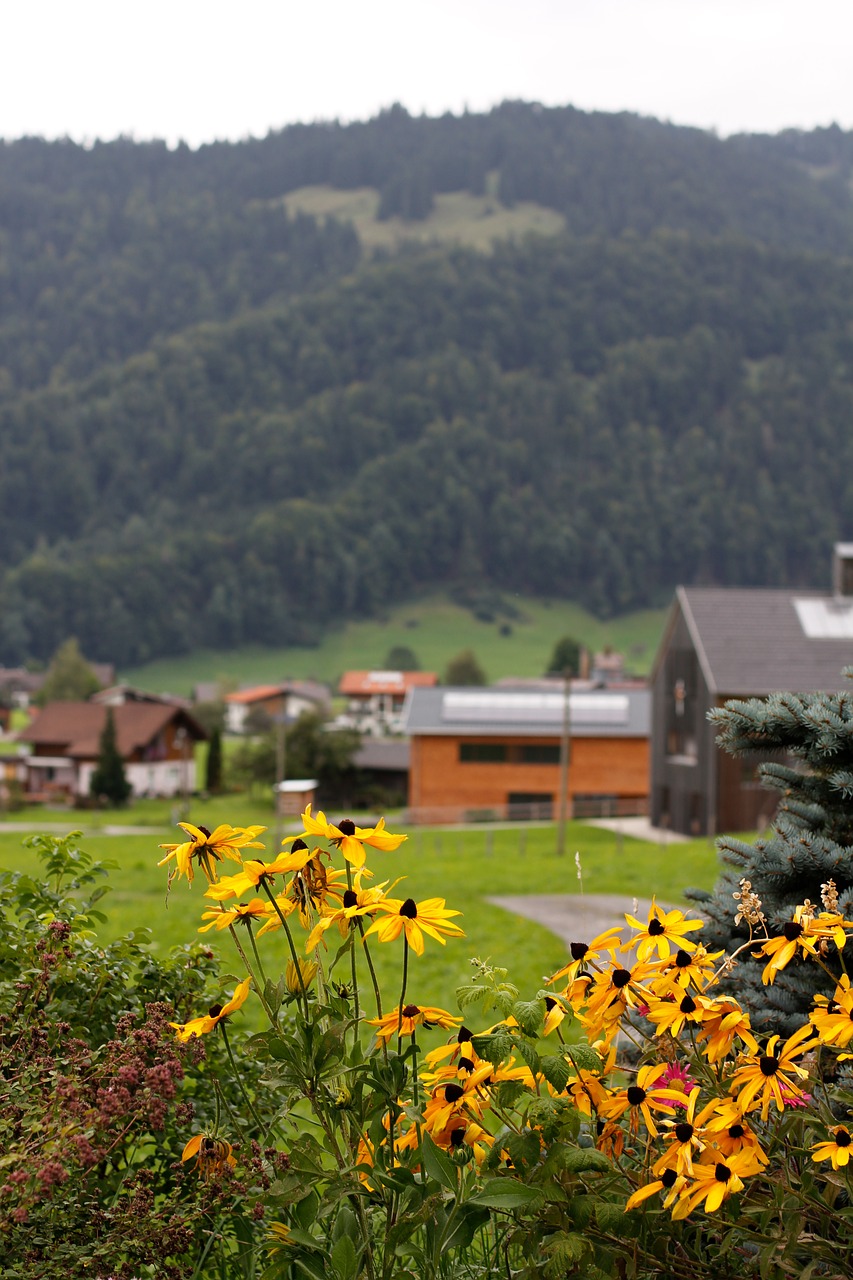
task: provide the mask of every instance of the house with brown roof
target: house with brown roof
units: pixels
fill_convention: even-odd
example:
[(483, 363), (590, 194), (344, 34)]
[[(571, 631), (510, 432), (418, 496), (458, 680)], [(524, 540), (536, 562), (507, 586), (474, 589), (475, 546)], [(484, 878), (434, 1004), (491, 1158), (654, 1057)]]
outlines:
[(692, 587), (678, 587), (652, 671), (652, 736), (650, 813), (653, 824), (696, 836), (752, 830), (772, 820), (778, 794), (762, 786), (757, 774), (759, 764), (774, 757), (767, 752), (733, 758), (716, 746), (716, 728), (708, 719), (709, 711), (731, 699), (749, 699), (787, 690), (795, 693), (853, 691), (842, 670), (853, 663), (853, 544), (836, 545), (833, 594), (805, 590)]
[(161, 702), (129, 701), (111, 708), (95, 702), (59, 701), (47, 704), (17, 736), (32, 749), (24, 759), (26, 769), (25, 792), (32, 798), (72, 798), (89, 795), (91, 777), (98, 758), (101, 738), (110, 709), (114, 717), (117, 743), (134, 796), (171, 796), (195, 790), (194, 744), (207, 738), (204, 730), (183, 707)]

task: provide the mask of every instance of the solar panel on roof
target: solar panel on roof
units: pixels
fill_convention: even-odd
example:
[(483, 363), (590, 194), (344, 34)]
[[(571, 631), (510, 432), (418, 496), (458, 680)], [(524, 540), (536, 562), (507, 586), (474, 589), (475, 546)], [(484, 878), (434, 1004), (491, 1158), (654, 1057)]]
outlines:
[(801, 626), (806, 637), (810, 639), (853, 639), (853, 603), (823, 598), (800, 598), (793, 601)]
[[(441, 720), (471, 723), (504, 722), (561, 724), (564, 716), (564, 695), (560, 693), (503, 692), (490, 690), (473, 692), (449, 691), (443, 694)], [(569, 696), (570, 721), (575, 724), (624, 724), (628, 722), (629, 700), (626, 695), (599, 693), (576, 693)]]

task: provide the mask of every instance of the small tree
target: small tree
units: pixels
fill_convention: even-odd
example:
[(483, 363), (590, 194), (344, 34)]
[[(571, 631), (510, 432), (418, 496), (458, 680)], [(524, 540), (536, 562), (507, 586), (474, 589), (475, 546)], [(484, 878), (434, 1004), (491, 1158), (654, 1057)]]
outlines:
[[(733, 756), (772, 751), (795, 758), (794, 767), (783, 758), (760, 765), (761, 781), (782, 793), (778, 810), (770, 830), (752, 844), (728, 836), (717, 841), (726, 869), (713, 894), (692, 889), (689, 894), (707, 921), (702, 940), (708, 950), (724, 949), (729, 955), (748, 938), (747, 926), (734, 924), (740, 880), (750, 880), (752, 891), (760, 898), (771, 936), (778, 935), (792, 921), (795, 907), (808, 899), (821, 911), (822, 886), (834, 881), (839, 908), (848, 918), (853, 907), (853, 741), (853, 703), (849, 694), (836, 693), (782, 694), (746, 701), (733, 701), (710, 714), (720, 729), (719, 742)], [(789, 964), (772, 985), (761, 982), (765, 958), (742, 951), (729, 982), (758, 1031), (790, 1034), (807, 1016), (816, 989), (830, 995), (842, 964), (833, 944), (821, 959), (823, 968), (811, 963)]]
[(487, 678), (474, 653), (470, 648), (462, 651), (449, 661), (445, 674), (444, 683), (449, 685), (480, 686), (487, 684)]
[(117, 745), (115, 723), (112, 708), (108, 708), (106, 721), (100, 737), (98, 761), (91, 778), (90, 793), (95, 799), (105, 799), (111, 806), (118, 807), (123, 806), (130, 797), (131, 789)]
[(387, 653), (383, 666), (385, 670), (408, 671), (420, 671), (420, 663), (416, 654), (408, 645), (393, 645)]
[(580, 665), (582, 646), (576, 639), (568, 635), (560, 638), (555, 645), (547, 669), (546, 675), (562, 675), (578, 676), (580, 672)]
[(206, 791), (210, 794), (216, 794), (222, 791), (222, 737), (220, 728), (214, 728), (211, 733), (209, 742), (206, 765)]
[(65, 641), (54, 654), (37, 700), (40, 706), (52, 701), (65, 700), (73, 701), (87, 699), (101, 688), (100, 684), (91, 667), (80, 652), (78, 641), (73, 637)]

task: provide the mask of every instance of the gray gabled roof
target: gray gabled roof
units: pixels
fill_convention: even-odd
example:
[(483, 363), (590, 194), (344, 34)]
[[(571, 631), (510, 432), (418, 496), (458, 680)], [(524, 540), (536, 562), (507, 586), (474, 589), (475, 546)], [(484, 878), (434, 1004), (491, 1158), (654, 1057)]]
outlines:
[(677, 604), (683, 614), (709, 688), (714, 694), (739, 697), (760, 696), (774, 692), (851, 691), (851, 682), (842, 675), (842, 668), (853, 664), (853, 602), (805, 590), (679, 587), (676, 593)]
[[(502, 688), (440, 687), (411, 689), (403, 709), (404, 732), (409, 735), (445, 735), (478, 737), (501, 736), (559, 737), (562, 733), (564, 694), (560, 691), (534, 691)], [(646, 687), (614, 690), (596, 689), (572, 693), (570, 700), (570, 732), (572, 737), (646, 737), (650, 731), (650, 691)]]

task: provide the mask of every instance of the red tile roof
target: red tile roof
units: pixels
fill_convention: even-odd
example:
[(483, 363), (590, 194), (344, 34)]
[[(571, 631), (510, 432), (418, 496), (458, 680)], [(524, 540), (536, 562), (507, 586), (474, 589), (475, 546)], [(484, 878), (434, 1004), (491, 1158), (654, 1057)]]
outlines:
[(375, 670), (373, 671), (348, 671), (343, 674), (339, 687), (339, 692), (344, 695), (357, 696), (369, 696), (375, 694), (404, 694), (412, 687), (431, 687), (438, 684), (438, 675), (432, 672)]

